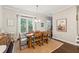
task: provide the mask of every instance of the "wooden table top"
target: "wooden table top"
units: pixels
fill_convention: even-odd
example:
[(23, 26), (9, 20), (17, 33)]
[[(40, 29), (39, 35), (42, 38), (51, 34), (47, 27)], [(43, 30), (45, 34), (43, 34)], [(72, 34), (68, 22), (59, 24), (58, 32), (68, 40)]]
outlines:
[(4, 36), (0, 36), (0, 39), (4, 38), (2, 37)]

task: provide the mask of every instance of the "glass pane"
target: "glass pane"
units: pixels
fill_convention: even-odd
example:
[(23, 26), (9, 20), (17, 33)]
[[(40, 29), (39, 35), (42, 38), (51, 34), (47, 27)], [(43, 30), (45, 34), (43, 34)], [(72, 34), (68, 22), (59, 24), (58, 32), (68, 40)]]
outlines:
[(33, 31), (32, 20), (28, 20), (28, 32), (32, 32)]
[(22, 18), (21, 19), (21, 32), (26, 32), (26, 19)]

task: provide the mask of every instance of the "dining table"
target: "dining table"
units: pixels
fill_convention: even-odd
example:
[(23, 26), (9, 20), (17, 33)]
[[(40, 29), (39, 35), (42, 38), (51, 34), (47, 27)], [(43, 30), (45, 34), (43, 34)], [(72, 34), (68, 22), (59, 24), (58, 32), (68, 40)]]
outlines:
[(33, 47), (32, 42), (33, 37), (34, 33), (29, 33), (27, 34), (28, 42), (28, 48), (29, 48)]

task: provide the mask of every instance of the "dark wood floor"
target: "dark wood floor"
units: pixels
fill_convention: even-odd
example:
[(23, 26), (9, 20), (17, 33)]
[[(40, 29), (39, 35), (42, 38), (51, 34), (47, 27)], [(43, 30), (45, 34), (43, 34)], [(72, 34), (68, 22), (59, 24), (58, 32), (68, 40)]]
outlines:
[[(77, 46), (75, 46), (71, 44), (64, 42), (63, 41), (64, 44), (59, 48), (53, 52), (51, 53), (79, 53), (79, 47)], [(12, 43), (9, 47), (9, 48), (7, 52), (8, 53), (12, 53), (13, 44)], [(57, 41), (59, 41), (58, 39)], [(61, 42), (62, 42), (62, 41), (61, 40)]]
[(53, 52), (54, 53), (79, 53), (79, 47), (77, 46), (72, 45), (72, 44), (67, 43), (63, 42), (65, 43), (58, 49)]

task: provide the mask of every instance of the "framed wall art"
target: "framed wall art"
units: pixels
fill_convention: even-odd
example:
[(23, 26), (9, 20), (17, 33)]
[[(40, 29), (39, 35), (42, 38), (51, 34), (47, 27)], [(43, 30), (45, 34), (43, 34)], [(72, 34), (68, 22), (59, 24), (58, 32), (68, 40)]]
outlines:
[(7, 19), (7, 22), (8, 26), (14, 26), (14, 20), (12, 19)]
[(41, 27), (44, 27), (44, 23), (41, 23)]
[(67, 32), (67, 19), (65, 18), (61, 18), (63, 19), (57, 19), (57, 31), (66, 32)]

